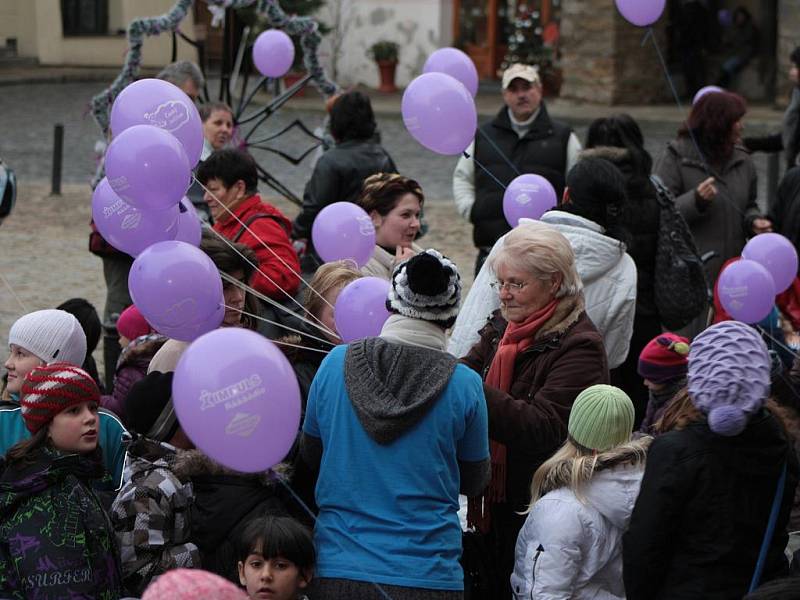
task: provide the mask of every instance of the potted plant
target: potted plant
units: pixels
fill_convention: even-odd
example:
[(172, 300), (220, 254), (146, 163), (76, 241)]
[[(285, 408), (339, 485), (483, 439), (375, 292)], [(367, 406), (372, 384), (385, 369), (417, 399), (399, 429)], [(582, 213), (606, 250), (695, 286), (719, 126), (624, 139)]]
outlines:
[(378, 91), (384, 93), (392, 93), (398, 91), (395, 82), (395, 76), (399, 53), (399, 45), (394, 42), (382, 40), (373, 44), (369, 49), (367, 54), (377, 63), (380, 74), (380, 84)]

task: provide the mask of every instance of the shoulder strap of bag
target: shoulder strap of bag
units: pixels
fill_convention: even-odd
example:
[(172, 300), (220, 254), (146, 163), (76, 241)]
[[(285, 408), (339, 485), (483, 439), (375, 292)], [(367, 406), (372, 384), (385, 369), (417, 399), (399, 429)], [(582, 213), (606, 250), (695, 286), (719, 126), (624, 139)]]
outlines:
[(286, 231), (285, 225), (278, 216), (264, 213), (258, 213), (247, 219), (232, 239), (234, 243), (238, 242), (241, 237), (246, 230), (255, 221), (262, 218), (268, 218), (276, 221), (287, 234), (290, 235), (290, 231)]
[(676, 208), (674, 205), (674, 196), (669, 188), (664, 183), (658, 175), (651, 174), (650, 179), (656, 189), (657, 194), (656, 195), (659, 205), (663, 208), (671, 209)]
[(750, 585), (748, 593), (752, 593), (758, 587), (765, 564), (766, 556), (773, 537), (777, 519), (783, 497), (787, 473), (787, 464), (784, 463), (778, 482), (767, 526), (761, 546), (755, 570)]

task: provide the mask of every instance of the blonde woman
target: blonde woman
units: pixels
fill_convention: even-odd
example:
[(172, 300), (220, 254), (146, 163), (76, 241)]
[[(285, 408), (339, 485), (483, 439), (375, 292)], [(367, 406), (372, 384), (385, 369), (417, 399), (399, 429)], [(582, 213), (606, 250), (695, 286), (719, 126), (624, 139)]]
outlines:
[(362, 275), (379, 277), (389, 281), (395, 265), (419, 253), (422, 249), (414, 243), (421, 226), (420, 217), (424, 201), (423, 191), (416, 181), (398, 174), (378, 173), (366, 179), (357, 203), (369, 214), (376, 231), (376, 246), (372, 259), (361, 269)]
[(627, 528), (643, 476), (645, 457), (650, 438), (630, 441), (635, 412), (630, 398), (620, 389), (609, 385), (595, 385), (584, 390), (573, 403), (568, 424), (569, 437), (559, 450), (536, 471), (531, 486), (531, 501), (526, 521), (517, 540), (515, 566), (511, 581), (514, 598), (544, 600), (560, 598), (603, 600), (625, 599), (622, 577), (622, 535)]

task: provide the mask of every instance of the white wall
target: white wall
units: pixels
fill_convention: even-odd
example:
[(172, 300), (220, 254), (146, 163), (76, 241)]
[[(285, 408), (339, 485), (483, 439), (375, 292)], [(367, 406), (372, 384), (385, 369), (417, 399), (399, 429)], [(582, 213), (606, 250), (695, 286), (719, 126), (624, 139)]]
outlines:
[[(343, 17), (340, 28), (341, 52), (337, 63), (339, 84), (345, 86), (361, 84), (376, 88), (379, 83), (378, 67), (366, 54), (367, 49), (376, 41), (385, 40), (397, 42), (400, 46), (400, 54), (395, 83), (403, 87), (419, 74), (428, 55), (437, 48), (452, 44), (452, 0), (327, 0), (327, 4), (317, 16), (328, 24), (334, 24), (336, 11), (340, 10)], [(332, 45), (336, 31), (326, 37), (321, 49), (321, 59), (331, 74)]]
[(5, 46), (7, 38), (19, 38), (18, 19), (18, 7), (17, 9), (18, 0), (0, 0), (0, 46)]

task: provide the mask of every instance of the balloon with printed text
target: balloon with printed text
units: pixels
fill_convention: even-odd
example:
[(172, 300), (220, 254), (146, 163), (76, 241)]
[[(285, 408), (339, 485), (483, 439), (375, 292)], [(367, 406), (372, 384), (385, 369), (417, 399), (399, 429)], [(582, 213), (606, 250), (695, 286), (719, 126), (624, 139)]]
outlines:
[(360, 267), (364, 266), (371, 258), (375, 250), (375, 228), (371, 218), (361, 207), (351, 202), (336, 202), (325, 207), (319, 212), (312, 225), (312, 240), (315, 250), (324, 261), (329, 262), (339, 260), (352, 260)]
[(503, 210), (505, 218), (512, 228), (518, 226), (520, 218), (527, 218), (537, 220), (547, 211), (557, 206), (557, 195), (551, 183), (544, 177), (534, 174), (524, 174), (517, 177), (509, 184), (504, 193), (503, 200)]
[(300, 389), (292, 367), (281, 350), (272, 342), (252, 331), (238, 328), (220, 328), (196, 339), (183, 354), (176, 368), (172, 388), (175, 411), (182, 428), (197, 447), (217, 462), (237, 471), (250, 473), (266, 471), (283, 460), (293, 445), (300, 426), (301, 406)]

